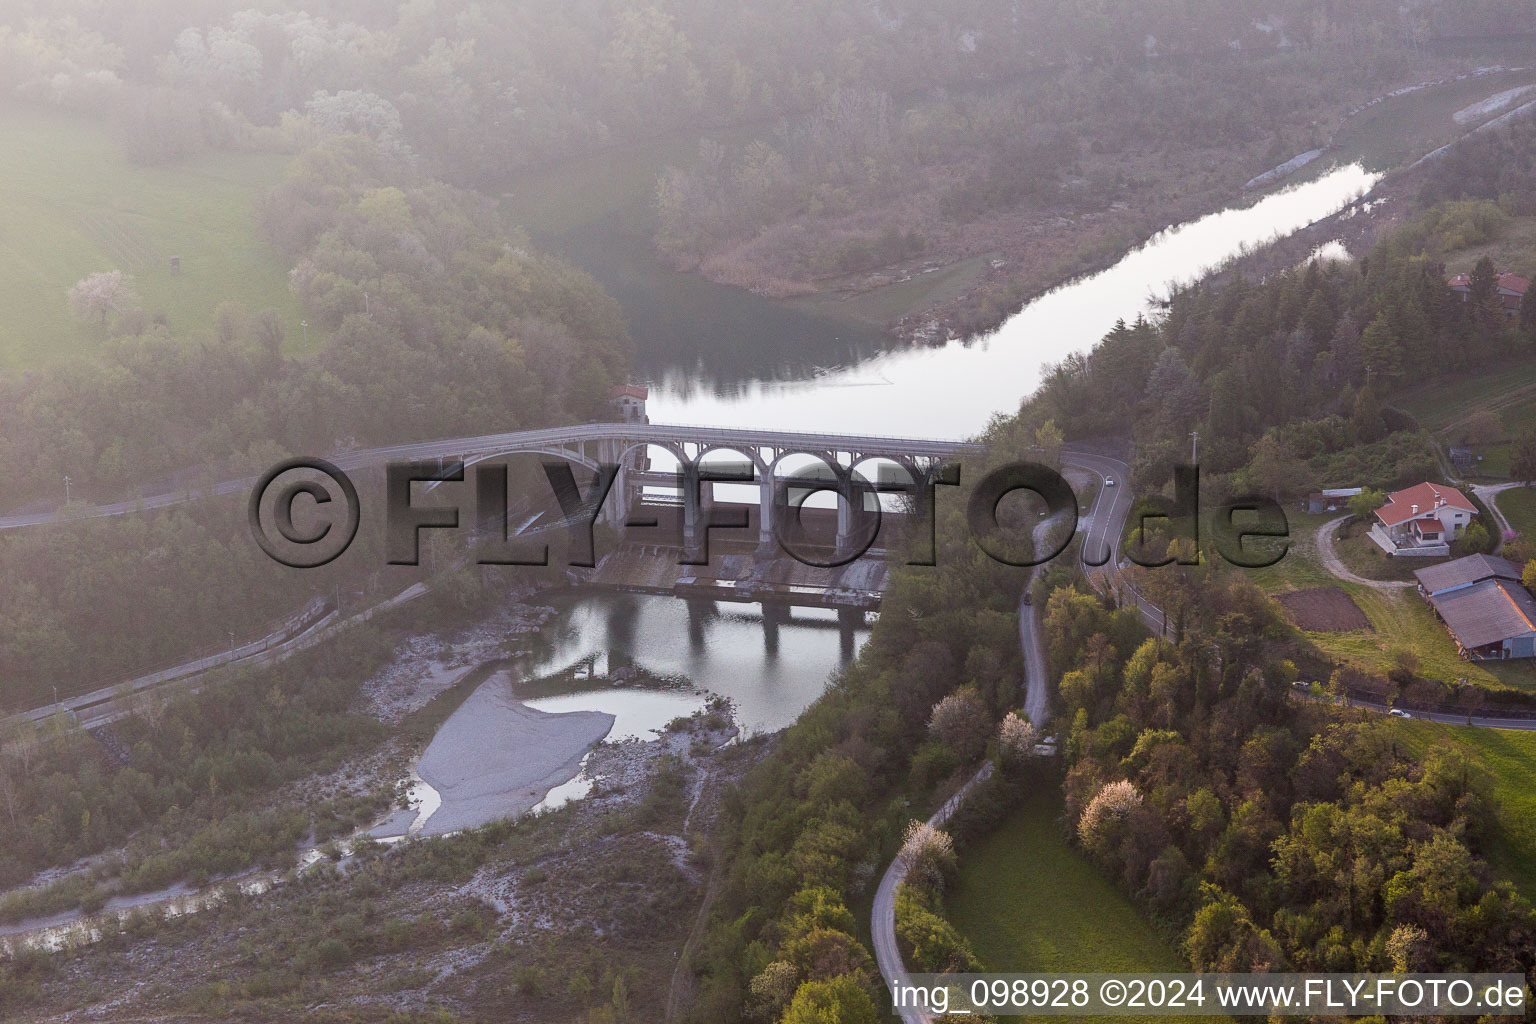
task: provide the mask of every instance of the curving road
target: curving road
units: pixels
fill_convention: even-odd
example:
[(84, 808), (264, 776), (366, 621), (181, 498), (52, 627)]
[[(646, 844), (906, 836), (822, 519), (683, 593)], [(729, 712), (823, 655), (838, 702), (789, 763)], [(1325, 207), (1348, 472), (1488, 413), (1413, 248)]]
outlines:
[[(1134, 500), (1126, 483), (1128, 469), (1124, 462), (1103, 454), (1065, 449), (1060, 458), (1065, 465), (1084, 470), (1100, 478), (1100, 487), (1087, 512), (1080, 515), (1077, 529), (1083, 534), (1080, 556), (1084, 570), (1097, 588), (1112, 588), (1135, 601), (1148, 627), (1160, 632), (1165, 628), (1162, 612), (1143, 598), (1123, 575), (1115, 554)], [(906, 984), (908, 977), (895, 932), (895, 895), (908, 870), (899, 854), (888, 867), (877, 889), (872, 910), (872, 938), (878, 967), (889, 991)], [(1025, 664), (1025, 709), (1032, 722), (1043, 729), (1049, 718), (1048, 674), (1036, 607), (1023, 601), (1022, 593), (1018, 609), (1020, 642)], [(928, 822), (935, 827), (942, 827), (973, 787), (990, 776), (993, 765), (988, 761)], [(931, 1024), (933, 1016), (913, 1007), (901, 1007), (898, 1012), (905, 1024)], [(1037, 543), (1054, 522), (1049, 520), (1036, 528)], [(1035, 577), (1032, 571), (1026, 586), (1026, 594)]]
[[(909, 864), (898, 854), (882, 878), (875, 897), (872, 936), (877, 964), (890, 992), (908, 984), (908, 976), (899, 948), (895, 931), (894, 902), (897, 889), (906, 879)], [(973, 789), (992, 775), (994, 765), (989, 761), (927, 821), (935, 828), (942, 827)], [(903, 1007), (897, 1012), (907, 1024), (931, 1024), (932, 1016), (921, 1010), (911, 1007)]]
[(1320, 561), (1329, 572), (1338, 578), (1346, 581), (1384, 591), (1395, 591), (1415, 585), (1410, 581), (1375, 580), (1363, 577), (1350, 571), (1338, 556), (1333, 545), (1335, 535), (1341, 526), (1351, 516), (1345, 515), (1330, 521), (1319, 528), (1317, 536), (1317, 548)]
[[(1135, 498), (1128, 484), (1129, 468), (1123, 461), (1103, 454), (1066, 449), (1061, 456), (1063, 464), (1088, 471), (1101, 479), (1100, 490), (1078, 526), (1085, 536), (1081, 548), (1081, 566), (1094, 588), (1116, 594), (1120, 600), (1134, 603), (1146, 626), (1157, 635), (1166, 634), (1166, 617), (1160, 608), (1144, 597), (1124, 571), (1124, 562), (1117, 557), (1119, 542), (1124, 533)], [(1110, 478), (1116, 481), (1114, 486), (1107, 485)]]
[(1503, 535), (1513, 531), (1510, 524), (1498, 505), (1497, 496), (1503, 492), (1525, 486), (1524, 481), (1512, 481), (1498, 484), (1474, 484), (1469, 487), (1475, 496), (1484, 503), (1493, 516), (1500, 530), (1498, 541), (1501, 548)]
[[(1123, 461), (1103, 454), (1065, 449), (1061, 457), (1063, 464), (1087, 471), (1100, 478), (1101, 486), (1088, 510), (1081, 516), (1078, 528), (1083, 535), (1080, 556), (1082, 569), (1097, 589), (1116, 592), (1121, 598), (1134, 601), (1146, 625), (1156, 633), (1166, 632), (1166, 620), (1161, 610), (1145, 598), (1123, 572), (1123, 564), (1114, 556), (1135, 500), (1127, 483), (1129, 469)], [(898, 855), (886, 872), (877, 891), (872, 912), (872, 936), (878, 966), (889, 990), (908, 978), (895, 935), (894, 900), (896, 889), (905, 878), (906, 868)], [(1043, 727), (1049, 716), (1048, 678), (1036, 608), (1023, 603), (1022, 594), (1019, 609), (1020, 640), (1026, 667), (1025, 708), (1032, 721)], [(1368, 580), (1349, 573), (1332, 549), (1332, 534), (1347, 516), (1323, 525), (1318, 534), (1319, 555), (1329, 570), (1344, 579), (1389, 590), (1412, 585), (1393, 581)], [(1471, 725), (1490, 728), (1536, 730), (1536, 719), (1472, 716)], [(990, 762), (929, 821), (936, 827), (945, 822), (971, 788), (990, 774)], [(1413, 711), (1413, 718), (1446, 724), (1466, 725), (1467, 715)], [(908, 1006), (897, 1011), (905, 1024), (932, 1024), (933, 1016)], [(1351, 703), (1386, 715), (1388, 707), (1356, 700)]]

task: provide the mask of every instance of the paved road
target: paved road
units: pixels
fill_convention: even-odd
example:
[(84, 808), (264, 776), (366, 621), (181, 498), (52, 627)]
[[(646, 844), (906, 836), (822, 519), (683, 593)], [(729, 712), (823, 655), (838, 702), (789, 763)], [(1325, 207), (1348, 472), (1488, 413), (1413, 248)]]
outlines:
[[(894, 860), (881, 880), (874, 901), (872, 938), (878, 966), (890, 992), (898, 985), (908, 985), (908, 976), (899, 948), (895, 931), (894, 900), (897, 889), (907, 876), (908, 864), (899, 854)], [(989, 761), (927, 821), (934, 827), (942, 827), (974, 787), (990, 777), (994, 768)], [(931, 1024), (933, 1016), (909, 1006), (898, 1011), (905, 1024)]]
[(1102, 591), (1113, 591), (1123, 600), (1129, 599), (1136, 605), (1145, 625), (1157, 635), (1167, 632), (1163, 611), (1144, 597), (1124, 572), (1125, 562), (1115, 556), (1134, 502), (1134, 496), (1128, 484), (1129, 468), (1123, 461), (1103, 454), (1065, 450), (1061, 459), (1066, 465), (1085, 470), (1101, 478), (1101, 489), (1079, 525), (1085, 537), (1081, 546), (1082, 569), (1092, 584)]
[[(327, 461), (345, 471), (409, 460), (460, 459), (471, 462), (499, 454), (517, 452), (550, 452), (586, 442), (623, 441), (663, 444), (687, 443), (752, 451), (760, 447), (812, 452), (830, 451), (869, 454), (889, 453), (922, 458), (951, 458), (979, 452), (984, 446), (972, 442), (677, 425), (591, 423), (355, 450), (331, 456)], [(255, 476), (98, 506), (77, 503), (62, 510), (0, 517), (0, 531), (45, 524), (65, 519), (102, 518), (173, 506), (205, 497), (247, 492), (258, 482)]]
[(1392, 591), (1414, 586), (1414, 582), (1406, 581), (1374, 580), (1359, 576), (1348, 569), (1339, 558), (1333, 546), (1334, 537), (1340, 527), (1351, 516), (1345, 515), (1330, 521), (1319, 528), (1317, 539), (1317, 548), (1320, 560), (1326, 569), (1339, 579), (1385, 591)]
[[(1522, 718), (1509, 718), (1478, 715), (1471, 716), (1470, 723), (1465, 713), (1451, 713), (1414, 710), (1410, 709), (1409, 713), (1413, 719), (1445, 724), (1509, 730), (1536, 730), (1536, 719)], [(1348, 706), (1370, 710), (1385, 715), (1391, 710), (1385, 705), (1358, 699), (1350, 699)], [(1298, 699), (1319, 702), (1331, 702), (1324, 698), (1317, 698), (1293, 690), (1292, 696)]]
[[(1100, 478), (1101, 486), (1088, 510), (1080, 516), (1078, 528), (1084, 535), (1082, 550), (1083, 568), (1098, 587), (1113, 587), (1135, 600), (1150, 629), (1163, 629), (1163, 613), (1144, 599), (1124, 577), (1114, 554), (1134, 500), (1126, 483), (1127, 466), (1121, 461), (1105, 455), (1067, 450), (1061, 456), (1063, 464), (1088, 471)], [(872, 909), (872, 935), (877, 964), (890, 992), (899, 984), (906, 984), (908, 977), (896, 937), (894, 900), (897, 888), (906, 878), (907, 866), (899, 855), (890, 865), (879, 884)], [(1033, 723), (1043, 728), (1049, 717), (1048, 675), (1036, 607), (1024, 603), (1022, 594), (1018, 610), (1020, 641), (1025, 663), (1025, 709)], [(928, 821), (937, 828), (946, 822), (973, 787), (991, 775), (990, 761)], [(909, 1006), (898, 1011), (905, 1024), (931, 1024), (932, 1016)], [(1035, 529), (1038, 543), (1052, 524), (1047, 521)]]
[[(1043, 650), (1037, 614), (1035, 606), (1027, 601), (1032, 593), (1034, 581), (1042, 567), (1038, 567), (1029, 574), (1017, 608), (1020, 643), (1025, 665), (1025, 691), (1024, 710), (1030, 721), (1042, 730), (1046, 724), (1050, 713), (1047, 665)], [(1034, 535), (1037, 551), (1041, 550), (1050, 532), (1060, 520), (1055, 516), (1035, 528)]]

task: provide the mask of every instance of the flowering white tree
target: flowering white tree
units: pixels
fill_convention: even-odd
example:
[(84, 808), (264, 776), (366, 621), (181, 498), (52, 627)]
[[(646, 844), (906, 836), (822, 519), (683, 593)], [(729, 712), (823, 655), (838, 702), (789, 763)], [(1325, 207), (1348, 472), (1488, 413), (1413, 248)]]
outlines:
[(338, 92), (318, 91), (305, 105), (305, 112), (313, 123), (324, 131), (339, 134), (360, 134), (372, 139), (385, 152), (395, 156), (410, 156), (410, 150), (404, 139), (399, 111), (391, 102), (375, 93), (361, 90), (343, 90)]
[(963, 688), (944, 698), (933, 707), (929, 723), (930, 732), (947, 745), (964, 761), (972, 760), (983, 752), (991, 729), (990, 717), (979, 696), (971, 688)]
[(104, 323), (112, 312), (120, 313), (137, 307), (138, 298), (132, 287), (132, 278), (118, 270), (93, 273), (76, 283), (68, 292), (68, 299), (72, 313), (84, 319), (98, 319)]
[(1009, 712), (1000, 724), (998, 731), (999, 750), (1005, 763), (1012, 765), (1018, 765), (1032, 756), (1039, 734), (1038, 729), (1031, 723), (1014, 712)]
[(1142, 803), (1142, 797), (1132, 782), (1125, 780), (1118, 780), (1105, 784), (1090, 802), (1084, 811), (1078, 825), (1079, 836), (1086, 846), (1093, 847), (1111, 824), (1120, 822)]
[(941, 887), (947, 872), (955, 866), (956, 862), (952, 838), (945, 832), (927, 823), (914, 820), (908, 825), (899, 857), (908, 868), (908, 878)]

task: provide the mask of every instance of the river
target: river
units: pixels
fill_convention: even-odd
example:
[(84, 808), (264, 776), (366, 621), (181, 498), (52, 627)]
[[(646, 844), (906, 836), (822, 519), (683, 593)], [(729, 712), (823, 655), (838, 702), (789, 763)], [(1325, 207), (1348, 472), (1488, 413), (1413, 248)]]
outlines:
[[(1119, 320), (1151, 312), (1171, 285), (1193, 280), (1241, 251), (1330, 215), (1369, 189), (1381, 175), (1352, 162), (1248, 204), (1164, 230), (1105, 270), (1063, 285), (1029, 303), (991, 334), (931, 346), (876, 345), (843, 321), (658, 268), (635, 241), (635, 218), (616, 218), (610, 245), (600, 245), (592, 223), (555, 238), (575, 260), (589, 255), (592, 269), (620, 298), (644, 367), (651, 367), (648, 412), (653, 422), (958, 438), (974, 435), (997, 413), (1013, 413), (1040, 382), (1042, 366), (1089, 349)], [(774, 731), (792, 722), (823, 689), (828, 673), (849, 658), (867, 633), (843, 636), (805, 609), (779, 630), (764, 630), (760, 606), (722, 606), (701, 618), (675, 598), (593, 595), (566, 602), (551, 627), (552, 648), (535, 673), (555, 672), (585, 658), (607, 657), (637, 663), (657, 675), (679, 674), (734, 701), (739, 724), (748, 732)], [(775, 345), (759, 345), (766, 323), (787, 333)], [(568, 706), (604, 711), (603, 698), (589, 694)], [(820, 366), (807, 355), (818, 348), (834, 359)], [(625, 300), (643, 282), (641, 302)]]
[[(560, 613), (546, 628), (546, 649), (528, 675), (551, 675), (583, 661), (594, 662), (597, 676), (634, 662), (656, 676), (679, 676), (732, 702), (736, 724), (747, 734), (774, 732), (787, 726), (823, 691), (829, 672), (850, 660), (869, 632), (866, 626), (842, 628), (834, 610), (793, 608), (788, 619), (765, 624), (760, 604), (703, 603), (662, 596), (603, 593), (566, 600), (557, 605)], [(647, 697), (631, 696), (629, 707), (611, 690), (604, 695), (574, 688), (560, 703), (532, 702), (543, 710), (602, 710), (622, 716), (614, 731), (623, 736), (660, 728), (679, 713), (666, 707), (647, 719)]]
[[(760, 373), (723, 386), (697, 372), (686, 358), (654, 376), (648, 409), (652, 422), (828, 431), (960, 439), (978, 433), (995, 413), (1012, 414), (1041, 381), (1042, 367), (1091, 348), (1121, 318), (1131, 321), (1174, 284), (1190, 282), (1244, 250), (1322, 219), (1369, 189), (1380, 175), (1352, 163), (1241, 208), (1231, 208), (1161, 232), (1105, 270), (1054, 289), (1031, 302), (991, 333), (932, 346), (894, 348), (863, 358), (833, 363), (788, 381)], [(700, 346), (737, 344), (734, 337), (717, 329), (695, 336)], [(643, 325), (634, 331), (638, 341), (648, 335)]]
[[(1149, 312), (1171, 284), (1190, 281), (1240, 251), (1328, 216), (1368, 189), (1380, 175), (1353, 164), (1331, 169), (1313, 180), (1161, 232), (1105, 270), (1063, 285), (1032, 301), (990, 334), (929, 347), (901, 347), (837, 318), (654, 267), (628, 224), (628, 242), (603, 245), (589, 224), (579, 242), (561, 235), (567, 256), (602, 255), (590, 268), (621, 301), (652, 386), (648, 412), (654, 422), (823, 430), (953, 438), (975, 435), (995, 413), (1012, 413), (1041, 381), (1041, 367), (1090, 348), (1115, 322)], [(609, 738), (648, 738), (673, 718), (704, 706), (702, 696), (602, 686), (607, 671), (632, 663), (657, 676), (679, 676), (730, 701), (743, 734), (774, 732), (790, 724), (822, 693), (830, 674), (853, 657), (869, 629), (840, 627), (835, 614), (797, 608), (790, 620), (767, 624), (758, 605), (701, 604), (660, 596), (593, 594), (560, 600), (537, 655), (522, 670), (522, 679), (569, 675), (573, 665), (590, 665), (589, 678), (560, 687), (517, 692), (533, 710), (550, 713), (602, 711), (615, 719)], [(95, 919), (70, 914), (0, 930), (14, 933), (0, 945), (59, 947), (66, 942), (91, 940), (134, 908), (153, 904), (165, 913), (194, 913), (223, 897), (213, 888), (197, 894), (176, 890), (125, 899)], [(427, 834), (440, 802), (431, 786), (413, 777), (411, 810), (392, 818), (376, 835)], [(574, 768), (572, 779), (545, 792), (539, 807), (548, 808), (585, 795), (592, 781)], [(237, 883), (252, 893), (274, 884), (275, 873), (255, 873)], [(300, 861), (307, 866), (323, 856), (311, 850)], [(764, 332), (783, 332), (778, 341), (764, 344)], [(629, 277), (629, 287), (612, 287), (616, 275)], [(666, 298), (658, 302), (652, 286), (664, 287)]]

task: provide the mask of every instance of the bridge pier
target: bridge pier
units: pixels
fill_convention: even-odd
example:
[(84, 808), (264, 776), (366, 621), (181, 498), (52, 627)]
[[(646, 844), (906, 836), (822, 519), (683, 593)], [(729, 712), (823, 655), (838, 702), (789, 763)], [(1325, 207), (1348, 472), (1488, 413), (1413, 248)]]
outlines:
[(686, 598), (688, 614), (688, 632), (690, 647), (696, 653), (704, 651), (705, 646), (705, 627), (708, 620), (716, 613), (715, 602), (705, 599), (695, 598)]
[(841, 658), (846, 662), (851, 662), (856, 652), (856, 630), (864, 624), (864, 614), (862, 610), (851, 608), (838, 608), (838, 620)]
[[(862, 490), (853, 486), (853, 475), (851, 471), (846, 473), (840, 473), (837, 491), (837, 529), (835, 545), (835, 557), (839, 560), (847, 558), (851, 552), (855, 517), (854, 500), (862, 501), (863, 494)], [(859, 508), (860, 519), (864, 510)]]
[(699, 564), (701, 523), (704, 518), (703, 511), (706, 499), (704, 489), (708, 485), (700, 481), (697, 462), (682, 466), (683, 491), (682, 496), (683, 546), (684, 557), (688, 564)]
[(780, 629), (790, 618), (788, 606), (777, 603), (766, 603), (762, 604), (762, 613), (765, 643), (765, 652), (768, 658), (772, 659), (777, 657), (779, 650)]
[(604, 439), (599, 444), (598, 460), (600, 464), (618, 465), (618, 471), (609, 493), (600, 511), (599, 520), (602, 524), (616, 531), (623, 531), (631, 504), (629, 468), (626, 464), (623, 441), (615, 439)]
[(762, 478), (760, 482), (759, 538), (758, 553), (759, 557), (768, 557), (774, 553), (775, 541), (773, 527), (775, 506), (775, 483), (771, 468), (761, 472)]

